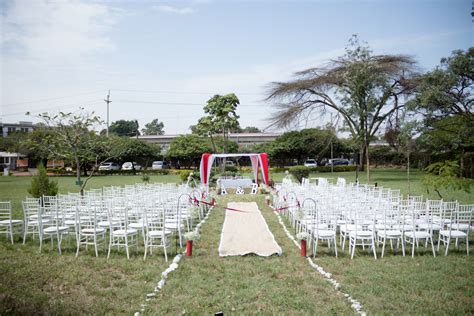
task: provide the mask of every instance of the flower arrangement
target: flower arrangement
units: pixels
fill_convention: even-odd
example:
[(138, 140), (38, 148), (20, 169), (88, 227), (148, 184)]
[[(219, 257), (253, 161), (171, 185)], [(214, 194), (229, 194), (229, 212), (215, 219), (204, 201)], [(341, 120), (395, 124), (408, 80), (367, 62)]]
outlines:
[(299, 207), (296, 211), (295, 215), (295, 219), (299, 221), (303, 220), (305, 215), (303, 210), (300, 208)]
[(199, 211), (200, 211), (198, 206), (194, 205), (191, 205), (189, 208), (189, 214), (192, 219), (196, 219), (199, 218)]
[(310, 235), (306, 232), (301, 232), (296, 235), (297, 239), (302, 240), (308, 240), (309, 236)]
[(200, 238), (200, 234), (197, 232), (195, 231), (191, 231), (193, 232), (188, 232), (184, 234), (185, 239), (189, 241), (199, 240)]

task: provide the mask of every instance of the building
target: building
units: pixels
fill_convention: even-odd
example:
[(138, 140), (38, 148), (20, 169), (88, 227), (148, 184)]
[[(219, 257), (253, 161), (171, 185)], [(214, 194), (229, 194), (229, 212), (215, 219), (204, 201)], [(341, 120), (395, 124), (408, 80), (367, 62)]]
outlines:
[[(229, 139), (236, 142), (240, 148), (245, 148), (250, 147), (254, 145), (259, 144), (271, 142), (281, 135), (281, 133), (232, 133), (229, 135)], [(162, 149), (162, 153), (166, 153), (169, 149), (170, 145), (173, 140), (182, 135), (146, 135), (138, 136), (138, 139), (146, 141), (151, 143), (160, 145)]]
[(7, 137), (10, 133), (17, 132), (32, 132), (34, 128), (33, 122), (21, 121), (18, 123), (0, 123), (0, 124), (2, 131), (2, 135), (3, 137)]

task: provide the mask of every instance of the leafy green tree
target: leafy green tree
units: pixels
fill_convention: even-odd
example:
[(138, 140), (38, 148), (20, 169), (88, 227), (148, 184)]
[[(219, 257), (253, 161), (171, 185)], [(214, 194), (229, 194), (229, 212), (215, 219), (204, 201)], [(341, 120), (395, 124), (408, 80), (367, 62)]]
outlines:
[[(30, 142), (31, 150), (41, 150), (48, 154), (48, 158), (62, 159), (73, 164), (76, 168), (76, 180), (82, 194), (86, 185), (100, 164), (117, 157), (125, 150), (119, 137), (107, 137), (97, 135), (93, 130), (94, 126), (102, 123), (99, 117), (93, 114), (82, 111), (75, 113), (67, 113), (61, 112), (55, 115), (44, 113), (37, 116), (45, 122), (40, 129), (43, 133), (43, 138), (34, 140), (37, 142)], [(81, 169), (92, 163), (93, 169), (89, 176), (83, 182), (81, 179)]]
[(57, 181), (51, 180), (47, 175), (46, 168), (42, 164), (38, 164), (37, 171), (38, 169), (38, 174), (33, 176), (31, 180), (31, 186), (28, 191), (33, 197), (38, 198), (42, 197), (43, 195), (52, 196), (57, 195), (58, 191), (58, 186)]
[(299, 131), (293, 131), (285, 133), (276, 139), (270, 146), (269, 151), (270, 159), (279, 161), (281, 165), (287, 164), (292, 160), (296, 160), (301, 163), (308, 158), (319, 160), (329, 156), (331, 143), (333, 144), (334, 156), (337, 157), (348, 154), (344, 143), (340, 142), (335, 133), (332, 129), (306, 129)]
[(230, 131), (239, 129), (239, 123), (238, 121), (239, 117), (236, 113), (237, 106), (241, 103), (234, 93), (231, 93), (223, 96), (219, 95), (215, 95), (207, 101), (207, 105), (203, 108), (206, 115), (199, 120), (197, 125), (196, 130), (199, 135), (210, 137), (214, 151), (218, 151), (214, 141), (213, 136), (218, 133), (222, 134), (224, 143), (222, 152), (227, 152), (228, 136)]
[(421, 139), (428, 150), (433, 154), (449, 152), (453, 154), (451, 158), (460, 160), (460, 172), (474, 178), (471, 166), (471, 173), (465, 167), (465, 158), (467, 153), (474, 150), (473, 130), (474, 126), (474, 116), (473, 112), (474, 106), (474, 46), (465, 51), (459, 50), (454, 51), (450, 57), (442, 58), (439, 67), (425, 74), (420, 76), (415, 98), (409, 103), (411, 108), (424, 115), (424, 121), (425, 129)]
[[(121, 141), (123, 150), (117, 158), (123, 161), (128, 161), (133, 162), (137, 161), (143, 163), (143, 166), (149, 166), (150, 162), (158, 158), (160, 155), (161, 148), (159, 146), (143, 141), (135, 139), (129, 138), (122, 138)], [(135, 175), (135, 167), (133, 164), (133, 171)]]
[(169, 158), (173, 160), (177, 160), (183, 165), (190, 167), (199, 163), (200, 160), (203, 153), (207, 152), (211, 152), (211, 148), (207, 140), (197, 135), (181, 135), (173, 140), (171, 144), (170, 143), (170, 148), (167, 154)]
[(136, 120), (119, 120), (111, 123), (109, 127), (109, 134), (113, 134), (119, 136), (126, 136), (131, 137), (135, 136), (140, 135), (138, 123)]
[(460, 115), (474, 124), (474, 116), (473, 112), (474, 106), (473, 86), (474, 82), (474, 47), (470, 47), (467, 51), (455, 50), (450, 57), (442, 58), (440, 66), (433, 70), (421, 76), (417, 91), (416, 97), (412, 102), (416, 109), (425, 114), (428, 119), (442, 118), (453, 115)]
[(239, 130), (235, 132), (239, 133), (261, 133), (261, 130), (259, 128), (250, 126), (248, 126), (242, 129), (239, 129)]
[(441, 162), (437, 162), (429, 165), (425, 170), (428, 173), (422, 177), (422, 183), (427, 187), (428, 193), (431, 187), (438, 195), (441, 200), (444, 196), (440, 193), (444, 190), (461, 190), (470, 193), (470, 188), (471, 182), (467, 179), (459, 176), (459, 164), (455, 161), (445, 161)]
[[(344, 56), (332, 61), (327, 67), (311, 68), (296, 73), (296, 79), (288, 82), (277, 82), (272, 84), (267, 101), (277, 101), (277, 111), (271, 118), (272, 124), (278, 126), (287, 126), (313, 110), (337, 112), (344, 120), (345, 126), (358, 143), (360, 155), (365, 158), (359, 162), (362, 169), (364, 160), (369, 166), (369, 144), (387, 118), (406, 104), (399, 100), (414, 90), (413, 78), (415, 61), (411, 57), (403, 55), (373, 55), (367, 44), (360, 43), (358, 38), (355, 34), (350, 40)], [(369, 168), (367, 168), (369, 182), (370, 178)]]
[(165, 131), (164, 130), (164, 122), (158, 122), (160, 121), (156, 118), (149, 123), (145, 124), (145, 128), (142, 129), (142, 134), (145, 135), (164, 135)]

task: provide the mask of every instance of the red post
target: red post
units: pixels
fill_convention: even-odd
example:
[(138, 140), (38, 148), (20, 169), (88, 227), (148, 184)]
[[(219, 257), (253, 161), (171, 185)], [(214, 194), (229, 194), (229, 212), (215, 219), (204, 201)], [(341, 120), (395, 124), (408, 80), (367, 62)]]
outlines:
[(192, 240), (187, 240), (186, 245), (186, 256), (192, 256), (192, 252), (193, 242)]
[(302, 257), (306, 257), (307, 253), (306, 255), (307, 248), (307, 244), (306, 240), (302, 239), (301, 242), (301, 255)]

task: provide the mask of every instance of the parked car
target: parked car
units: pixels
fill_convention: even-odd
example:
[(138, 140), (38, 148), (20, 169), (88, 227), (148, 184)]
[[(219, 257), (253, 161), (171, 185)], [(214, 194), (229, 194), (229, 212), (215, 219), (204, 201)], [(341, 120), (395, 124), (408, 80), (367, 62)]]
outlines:
[(154, 170), (161, 169), (168, 169), (170, 168), (169, 164), (165, 163), (167, 162), (161, 161), (153, 161), (152, 165), (152, 169)]
[(136, 170), (141, 170), (142, 166), (135, 162), (134, 161), (132, 166), (132, 162), (125, 162), (122, 166), (122, 170), (133, 170), (133, 166), (135, 169)]
[(308, 159), (304, 162), (304, 166), (307, 167), (317, 167), (317, 163), (315, 159)]
[(349, 165), (349, 160), (347, 159), (338, 158), (334, 159), (329, 159), (328, 164), (326, 165), (331, 165), (335, 166), (340, 165)]
[(107, 163), (102, 163), (99, 167), (99, 171), (105, 171), (116, 170), (120, 170), (120, 165), (118, 163), (112, 162), (105, 162)]

